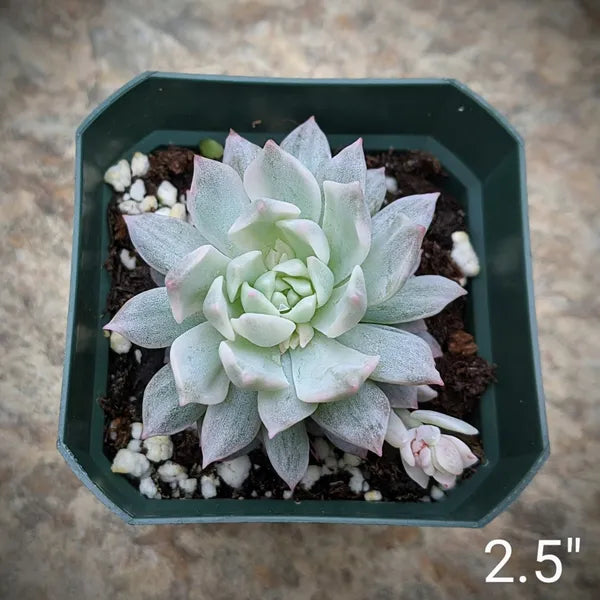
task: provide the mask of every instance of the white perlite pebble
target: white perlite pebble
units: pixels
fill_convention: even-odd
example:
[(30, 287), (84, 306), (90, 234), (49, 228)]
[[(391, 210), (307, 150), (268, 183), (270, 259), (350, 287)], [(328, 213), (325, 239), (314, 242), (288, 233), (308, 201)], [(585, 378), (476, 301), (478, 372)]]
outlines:
[(363, 488), (364, 478), (362, 472), (356, 467), (349, 467), (345, 470), (350, 473), (351, 477), (348, 484), (352, 492), (356, 494), (360, 494), (364, 491)]
[(474, 277), (478, 275), (480, 271), (480, 266), (478, 258), (471, 244), (468, 234), (463, 231), (453, 232), (451, 236), (453, 243), (453, 247), (451, 253), (451, 258), (465, 277)]
[(390, 193), (394, 194), (398, 192), (398, 186), (397, 181), (394, 177), (390, 176), (386, 176), (385, 179), (386, 190)]
[(192, 495), (195, 491), (197, 487), (197, 478), (189, 478), (184, 480), (179, 481), (179, 487), (185, 494)]
[(284, 490), (283, 493), (283, 499), (287, 500), (293, 497), (293, 492), (290, 490)]
[(135, 452), (141, 452), (142, 448), (142, 444), (141, 440), (133, 439), (131, 440), (130, 440), (127, 446), (127, 449), (132, 451)]
[(124, 193), (120, 201), (125, 201), (130, 199), (130, 197), (129, 193)]
[(137, 363), (140, 364), (141, 364), (142, 358), (142, 353), (140, 349), (136, 349), (134, 352), (134, 356)]
[(172, 207), (177, 201), (177, 189), (170, 182), (165, 180), (166, 181), (162, 181), (157, 190), (157, 196), (160, 203), (165, 206)]
[(376, 490), (372, 490), (367, 492), (364, 494), (364, 499), (369, 502), (377, 502), (382, 500), (382, 495), (380, 491)]
[(235, 489), (240, 488), (248, 476), (251, 468), (251, 463), (248, 456), (242, 456), (229, 460), (218, 463), (216, 469), (219, 476), (226, 484)]
[(119, 256), (121, 263), (129, 270), (135, 269), (137, 261), (135, 255), (132, 254), (125, 248), (120, 251)]
[(431, 489), (430, 495), (433, 500), (439, 501), (445, 498), (445, 494), (439, 487), (434, 485)]
[(128, 474), (138, 478), (142, 477), (149, 473), (151, 469), (148, 459), (142, 454), (126, 449), (120, 449), (114, 458), (111, 467), (111, 471), (115, 473)]
[(186, 208), (184, 204), (180, 203), (176, 203), (170, 210), (169, 215), (170, 217), (177, 218), (182, 220), (186, 220)]
[(318, 459), (324, 462), (326, 458), (331, 455), (331, 448), (328, 442), (324, 438), (318, 437), (313, 440), (313, 448)]
[(325, 466), (326, 466), (333, 471), (337, 470), (338, 464), (338, 463), (337, 459), (333, 456), (328, 456), (325, 460)]
[(110, 337), (110, 346), (113, 351), (118, 354), (124, 354), (128, 353), (132, 346), (131, 342), (118, 333), (112, 330)]
[(155, 214), (170, 216), (170, 211), (171, 209), (167, 207), (163, 207), (155, 211)]
[(150, 164), (148, 156), (140, 152), (135, 152), (132, 158), (131, 163), (131, 167), (132, 175), (137, 177), (141, 177), (145, 175), (148, 171), (150, 167)]
[(145, 185), (142, 179), (137, 179), (131, 186), (129, 192), (131, 198), (137, 202), (141, 202), (144, 198), (146, 194)]
[(141, 212), (150, 212), (155, 211), (158, 207), (158, 201), (154, 195), (149, 195), (144, 197), (139, 206)]
[(141, 439), (143, 428), (143, 424), (140, 422), (133, 422), (131, 425), (131, 434), (132, 438), (137, 440)]
[(119, 211), (123, 214), (131, 215), (135, 215), (140, 214), (140, 204), (133, 200), (126, 200), (119, 203), (118, 206)]
[(363, 483), (362, 490), (364, 492), (366, 492), (370, 490), (370, 486), (369, 482), (365, 480)]
[(216, 497), (217, 493), (217, 489), (218, 481), (214, 476), (207, 475), (203, 475), (200, 482), (201, 488), (201, 494), (203, 498), (208, 499)]
[(182, 480), (187, 478), (187, 474), (185, 468), (179, 464), (168, 461), (161, 465), (158, 469), (158, 474), (161, 480), (167, 483), (170, 483)]
[(122, 192), (131, 184), (131, 173), (129, 164), (127, 160), (123, 159), (116, 164), (108, 168), (104, 175), (104, 181), (109, 184), (118, 192)]
[(149, 460), (153, 462), (161, 462), (170, 459), (173, 454), (173, 444), (168, 436), (154, 436), (145, 440), (143, 444), (146, 449), (146, 455)]
[(309, 491), (315, 483), (320, 479), (321, 475), (321, 468), (316, 465), (309, 465), (305, 474), (300, 483), (303, 488)]
[(272, 496), (272, 491), (266, 491), (264, 495), (267, 498), (271, 498)]
[(360, 465), (362, 461), (360, 457), (348, 453), (344, 453), (343, 458), (344, 463), (349, 466), (356, 467)]
[(140, 480), (139, 489), (140, 493), (147, 497), (152, 499), (157, 498), (161, 498), (161, 496), (157, 486), (153, 480), (149, 477), (146, 477)]

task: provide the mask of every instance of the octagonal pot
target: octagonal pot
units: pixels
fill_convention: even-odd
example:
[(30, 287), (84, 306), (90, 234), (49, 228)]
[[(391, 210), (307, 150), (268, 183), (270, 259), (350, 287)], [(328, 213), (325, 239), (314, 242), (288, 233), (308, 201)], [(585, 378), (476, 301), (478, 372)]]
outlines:
[[(257, 521), (300, 521), (481, 527), (513, 501), (543, 463), (549, 452), (537, 343), (528, 226), (523, 142), (506, 120), (465, 86), (453, 80), (300, 80), (191, 75), (150, 72), (135, 78), (105, 101), (85, 119), (77, 131), (74, 222), (71, 285), (58, 448), (80, 480), (110, 509), (129, 523), (159, 523)], [(477, 418), (487, 458), (472, 477), (462, 482), (440, 503), (413, 502), (313, 501), (202, 499), (160, 500), (144, 498), (127, 479), (110, 471), (110, 462), (103, 452), (103, 414), (97, 400), (106, 393), (109, 349), (102, 331), (109, 278), (103, 267), (109, 244), (106, 210), (112, 192), (103, 182), (103, 173), (112, 164), (138, 150), (146, 153), (166, 143), (193, 147), (203, 137), (224, 138), (231, 127), (255, 143), (281, 139), (292, 127), (314, 114), (335, 148), (363, 137), (365, 150), (420, 149), (436, 155), (449, 175), (447, 188), (466, 210), (471, 238), (482, 267), (480, 275), (469, 284), (468, 324), (483, 357), (497, 365), (497, 381), (483, 397)]]

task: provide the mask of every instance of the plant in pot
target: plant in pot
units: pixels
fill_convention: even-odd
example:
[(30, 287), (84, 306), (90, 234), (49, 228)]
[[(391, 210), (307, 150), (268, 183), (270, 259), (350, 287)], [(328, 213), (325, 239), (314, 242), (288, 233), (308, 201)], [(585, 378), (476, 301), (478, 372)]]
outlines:
[[(492, 428), (484, 423), (484, 455), (473, 423), (483, 419), (478, 400), (492, 377), (491, 365), (476, 355), (478, 349), (462, 322), (466, 280), (480, 269), (466, 232), (446, 226), (442, 247), (435, 240), (444, 222), (463, 209), (449, 201), (437, 208), (439, 192), (419, 187), (415, 161), (443, 172), (436, 160), (417, 153), (385, 152), (392, 144), (367, 138), (371, 152), (365, 157), (362, 139), (329, 141), (312, 116), (273, 142), (266, 133), (251, 133), (258, 145), (231, 131), (223, 149), (213, 140), (203, 140), (198, 157), (185, 148), (193, 138), (158, 130), (135, 145), (131, 164), (123, 158), (104, 172), (114, 191), (110, 206), (112, 273), (109, 308), (115, 314), (105, 326), (112, 350), (108, 369), (96, 369), (96, 389), (102, 392), (111, 468), (94, 474), (94, 488), (106, 499), (107, 488), (121, 515), (134, 522), (196, 520), (346, 520), (480, 524), (507, 500), (498, 496), (485, 507), (469, 506), (468, 485), (483, 485), (492, 462), (499, 465)], [(547, 451), (538, 395), (529, 407), (537, 410), (542, 446), (534, 460), (535, 469)], [(275, 88), (242, 79), (252, 100)], [(457, 398), (470, 406), (457, 412), (443, 386), (446, 373)], [(150, 75), (146, 80), (186, 83), (194, 78)], [(64, 411), (68, 409), (71, 357), (67, 357)], [(318, 118), (333, 119), (331, 104), (314, 111)], [(176, 122), (191, 109), (168, 110)], [(124, 281), (136, 283), (123, 295), (115, 296)], [(244, 498), (241, 510), (222, 498)], [(76, 470), (87, 480), (89, 467), (79, 463)], [(91, 440), (86, 435), (98, 458), (100, 439)], [(317, 107), (308, 86), (306, 106)], [(411, 174), (404, 180), (397, 176), (398, 165)], [(450, 156), (445, 168), (461, 172)], [(123, 403), (124, 390), (137, 410)], [(449, 516), (460, 505), (465, 516)], [(261, 123), (273, 116), (260, 109)], [(61, 438), (58, 445), (75, 462)], [(181, 147), (159, 148), (177, 140)], [(520, 475), (514, 489), (528, 477)]]

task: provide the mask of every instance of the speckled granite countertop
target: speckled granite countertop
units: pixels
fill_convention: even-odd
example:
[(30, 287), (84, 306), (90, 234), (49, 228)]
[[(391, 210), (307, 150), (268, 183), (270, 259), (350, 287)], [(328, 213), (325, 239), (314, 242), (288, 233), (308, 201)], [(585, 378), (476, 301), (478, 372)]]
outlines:
[[(568, 0), (484, 2), (473, 0), (296, 1), (260, 0), (253, 2), (143, 1), (15, 0), (0, 7), (0, 178), (2, 182), (0, 324), (3, 369), (0, 378), (0, 597), (8, 599), (156, 598), (265, 599), (397, 599), (503, 598), (589, 599), (600, 586), (597, 562), (600, 552), (599, 412), (600, 392), (600, 240), (600, 96), (600, 10), (594, 0)], [(71, 237), (74, 129), (98, 102), (137, 73), (147, 69), (254, 75), (321, 77), (458, 77), (508, 116), (527, 142), (530, 211), (539, 330), (553, 454), (533, 483), (511, 509), (481, 531), (314, 525), (223, 525), (131, 528), (112, 516), (74, 477), (55, 449), (68, 288)], [(514, 544), (509, 574), (534, 573), (537, 539), (582, 536), (582, 553), (565, 558), (561, 583), (543, 586), (538, 583), (490, 585), (483, 581), (495, 561), (482, 552), (487, 541), (501, 536)]]

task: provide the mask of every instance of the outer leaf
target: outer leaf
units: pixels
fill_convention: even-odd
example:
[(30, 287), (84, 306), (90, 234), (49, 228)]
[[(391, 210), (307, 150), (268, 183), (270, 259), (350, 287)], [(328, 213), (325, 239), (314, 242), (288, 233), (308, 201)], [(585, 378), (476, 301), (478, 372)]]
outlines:
[(370, 251), (362, 265), (368, 292), (368, 302), (369, 306), (381, 304), (394, 295), (411, 275), (418, 257), (425, 229), (418, 225), (414, 224), (400, 212), (396, 220), (384, 220), (378, 218), (382, 211), (373, 217), (372, 241)]
[(260, 420), (257, 408), (256, 393), (231, 386), (225, 401), (217, 405), (209, 406), (203, 421), (201, 433), (201, 445), (203, 456), (203, 469), (214, 461), (224, 459), (235, 453), (251, 443), (260, 430)]
[(280, 354), (278, 349), (260, 348), (251, 344), (242, 338), (232, 342), (222, 342), (219, 348), (219, 355), (224, 368), (229, 378), (235, 386), (245, 389), (260, 390), (277, 390), (286, 388), (288, 383), (281, 367)]
[(435, 384), (444, 385), (436, 369), (431, 351), (427, 343), (417, 336), (395, 328), (378, 325), (359, 324), (338, 338), (342, 344), (372, 355), (379, 355), (380, 359), (377, 366), (370, 376), (372, 380), (401, 385)]
[(258, 396), (258, 409), (260, 417), (268, 432), (270, 438), (285, 430), (308, 417), (316, 410), (317, 405), (303, 402), (297, 397), (293, 379), (291, 360), (289, 353), (284, 353), (281, 358), (282, 365), (286, 378), (289, 383), (288, 387), (282, 390), (268, 391), (259, 391)]
[(203, 307), (203, 313), (207, 320), (221, 335), (230, 340), (235, 339), (235, 333), (231, 325), (231, 315), (230, 306), (224, 294), (224, 279), (221, 275), (214, 280), (209, 289), (204, 300)]
[(362, 137), (352, 144), (342, 149), (338, 154), (334, 156), (326, 167), (323, 172), (323, 179), (340, 183), (345, 183), (358, 182), (362, 190), (365, 191), (366, 175), (367, 171), (363, 147)]
[(386, 194), (385, 167), (374, 169), (367, 169), (366, 175), (365, 196), (365, 201), (371, 215), (372, 215), (379, 211), (385, 199)]
[(416, 409), (418, 406), (418, 386), (406, 385), (398, 385), (379, 382), (377, 384), (386, 395), (392, 408), (399, 408)]
[(228, 256), (234, 256), (239, 252), (228, 236), (228, 231), (243, 209), (249, 204), (249, 200), (244, 189), (240, 176), (234, 169), (226, 164), (199, 156), (194, 156), (194, 173), (187, 204), (194, 225), (211, 244)]
[(412, 222), (425, 228), (428, 229), (430, 225), (435, 211), (436, 203), (441, 194), (437, 193), (420, 194), (402, 197), (392, 203), (384, 208), (380, 213), (390, 213), (384, 218), (396, 219), (391, 215), (396, 212), (401, 212), (410, 218)]
[(328, 431), (322, 429), (313, 422), (315, 421), (310, 421), (307, 423), (311, 423), (317, 427), (322, 431), (322, 434), (326, 436), (332, 444), (342, 451), (359, 457), (365, 459), (368, 454), (368, 450), (364, 448), (361, 448), (342, 439)]
[(432, 275), (424, 275), (410, 278), (398, 292), (385, 302), (379, 305), (369, 307), (362, 321), (383, 324), (393, 324), (413, 321), (429, 317), (438, 313), (448, 304), (457, 298), (466, 294), (466, 290), (455, 282), (442, 276)]
[(295, 329), (295, 323), (283, 317), (257, 313), (244, 313), (239, 318), (231, 320), (231, 324), (236, 332), (257, 346), (267, 348), (278, 345), (282, 342), (288, 339)]
[(170, 356), (170, 361), (179, 395), (181, 405), (193, 402), (204, 404), (216, 404), (222, 402), (226, 396), (229, 386), (229, 381), (219, 361), (218, 350), (222, 337), (209, 323), (202, 323), (177, 338), (171, 347)]
[(204, 299), (215, 278), (225, 274), (229, 259), (211, 245), (204, 245), (183, 257), (166, 275), (165, 283), (173, 315), (177, 322), (181, 322), (189, 316), (202, 310)]
[(189, 329), (205, 320), (201, 312), (191, 316), (180, 323), (175, 322), (172, 314), (167, 294), (166, 288), (161, 287), (144, 291), (127, 301), (113, 318), (104, 328), (119, 333), (134, 344), (147, 348), (159, 348), (166, 347), (172, 344), (174, 340)]
[(334, 403), (321, 404), (312, 416), (319, 425), (347, 442), (372, 451), (381, 456), (383, 443), (387, 428), (390, 411), (389, 403), (384, 393), (374, 384), (366, 382), (354, 396)]
[(305, 474), (308, 466), (310, 447), (305, 425), (301, 422), (297, 424), (285, 430), (270, 438), (265, 431), (263, 435), (263, 441), (267, 455), (273, 467), (279, 476), (284, 480), (292, 491)]
[(462, 420), (436, 411), (419, 409), (411, 413), (411, 418), (416, 419), (423, 423), (436, 426), (446, 430), (468, 435), (475, 435), (479, 433), (476, 428)]
[(138, 252), (145, 262), (160, 273), (164, 274), (177, 263), (187, 254), (200, 246), (207, 244), (207, 241), (197, 229), (188, 223), (178, 219), (152, 213), (146, 213), (141, 215), (131, 216), (124, 216), (132, 242)]
[(281, 148), (295, 157), (304, 165), (308, 168), (318, 181), (324, 168), (329, 162), (331, 158), (331, 153), (328, 141), (325, 135), (316, 122), (312, 115), (310, 118), (291, 132), (281, 143)]
[(291, 356), (294, 381), (298, 398), (303, 401), (312, 403), (331, 402), (355, 394), (363, 383), (376, 367), (379, 357), (375, 356), (369, 356), (345, 346), (320, 334), (315, 332), (315, 336), (307, 347), (290, 350)]
[(147, 385), (144, 391), (142, 410), (143, 430), (142, 439), (158, 435), (172, 435), (196, 423), (203, 415), (206, 409), (206, 405), (196, 404), (189, 404), (183, 407), (179, 405), (179, 397), (170, 365), (164, 365), (153, 377)]
[(230, 128), (230, 132), (225, 142), (224, 151), (222, 162), (227, 165), (233, 168), (238, 174), (242, 178), (247, 167), (262, 149), (260, 147), (247, 140)]
[(309, 275), (312, 285), (317, 297), (317, 307), (321, 307), (328, 301), (332, 294), (334, 282), (334, 276), (330, 269), (320, 260), (313, 256), (307, 258), (306, 262), (308, 269)]
[(369, 253), (371, 241), (371, 219), (364, 198), (362, 190), (358, 182), (342, 184), (326, 180), (323, 184), (324, 196), (324, 209), (322, 223), (322, 228), (330, 244), (330, 257), (328, 265), (334, 275), (334, 282), (338, 283), (348, 277), (356, 265), (361, 265)]
[(323, 231), (318, 224), (311, 220), (305, 219), (291, 219), (287, 220), (279, 221), (276, 225), (282, 233), (286, 240), (293, 249), (298, 259), (305, 259), (310, 256), (316, 256), (318, 259), (327, 264), (330, 258), (330, 249), (328, 241)]
[(317, 311), (311, 325), (332, 339), (353, 328), (364, 316), (367, 305), (367, 293), (362, 268), (356, 265), (348, 282), (334, 290), (328, 303)]
[(283, 150), (273, 141), (269, 140), (263, 149), (247, 168), (244, 174), (244, 186), (251, 199), (268, 198), (290, 202), (299, 208), (303, 217), (318, 222), (321, 211), (321, 194), (319, 185), (310, 171), (297, 159)]

